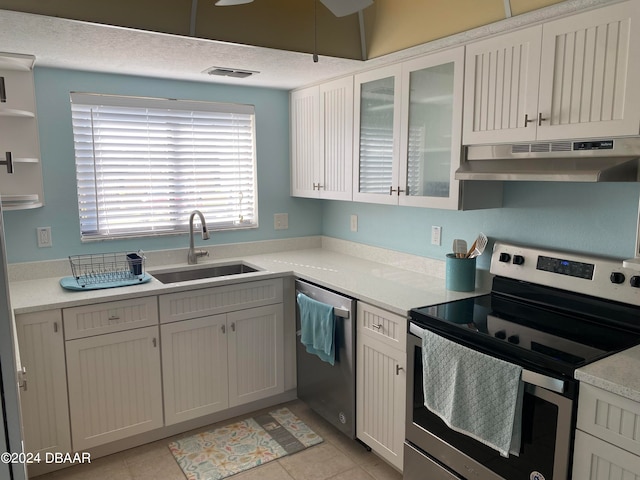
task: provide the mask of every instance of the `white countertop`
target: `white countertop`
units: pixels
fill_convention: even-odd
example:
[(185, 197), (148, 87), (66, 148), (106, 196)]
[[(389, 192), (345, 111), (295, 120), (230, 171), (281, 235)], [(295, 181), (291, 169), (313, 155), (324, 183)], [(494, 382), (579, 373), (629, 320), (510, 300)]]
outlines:
[[(434, 269), (434, 276), (321, 248), (308, 249), (253, 255), (200, 262), (196, 267), (205, 267), (213, 264), (240, 261), (259, 268), (259, 272), (168, 284), (164, 284), (153, 278), (150, 282), (133, 286), (87, 291), (72, 291), (63, 289), (59, 284), (60, 277), (53, 277), (11, 282), (10, 289), (12, 307), (17, 314), (56, 308), (63, 308), (105, 301), (119, 300), (144, 295), (155, 295), (193, 289), (292, 275), (319, 284), (400, 315), (406, 316), (411, 308), (440, 303), (486, 293), (484, 289), (466, 293), (446, 291), (441, 269)], [(148, 273), (186, 267), (185, 263), (159, 266), (147, 269)]]
[(579, 369), (575, 373), (575, 378), (583, 382), (622, 396), (635, 401), (640, 402), (640, 345), (605, 358)]

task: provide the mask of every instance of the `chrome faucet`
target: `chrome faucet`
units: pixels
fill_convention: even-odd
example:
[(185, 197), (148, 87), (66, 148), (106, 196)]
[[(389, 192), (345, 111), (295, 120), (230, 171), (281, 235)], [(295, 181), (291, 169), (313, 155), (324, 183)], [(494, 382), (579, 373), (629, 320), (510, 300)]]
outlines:
[(205, 250), (194, 250), (194, 242), (193, 221), (196, 214), (199, 216), (202, 226), (202, 239), (207, 241), (210, 237), (203, 214), (199, 210), (195, 210), (191, 212), (189, 220), (189, 239), (188, 264), (197, 264), (198, 257), (204, 256), (208, 256), (209, 252)]

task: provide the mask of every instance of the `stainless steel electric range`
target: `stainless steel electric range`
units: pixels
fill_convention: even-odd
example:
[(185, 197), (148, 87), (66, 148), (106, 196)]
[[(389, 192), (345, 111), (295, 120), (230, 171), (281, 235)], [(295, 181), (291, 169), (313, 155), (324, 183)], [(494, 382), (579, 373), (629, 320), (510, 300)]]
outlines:
[[(500, 243), (495, 243), (490, 270), (494, 276), (491, 294), (412, 310), (408, 336), (407, 419), (404, 478), (408, 480), (428, 479), (505, 480), (566, 480), (571, 478), (572, 451), (579, 386), (573, 375), (577, 368), (640, 343), (640, 273), (623, 267), (622, 260)], [(472, 438), (449, 428), (440, 418), (424, 406), (423, 386), (429, 379), (423, 379), (422, 356), (422, 334), (425, 329), (464, 346), (522, 367), (522, 380), (524, 387), (522, 422), (523, 437), (519, 455), (506, 457)]]

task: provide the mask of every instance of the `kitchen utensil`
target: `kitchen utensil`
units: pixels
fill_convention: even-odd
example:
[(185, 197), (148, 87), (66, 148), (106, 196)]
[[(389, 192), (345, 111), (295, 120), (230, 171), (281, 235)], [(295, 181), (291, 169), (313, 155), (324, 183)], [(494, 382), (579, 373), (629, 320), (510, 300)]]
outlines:
[(456, 258), (463, 258), (466, 256), (467, 248), (467, 244), (465, 240), (459, 239), (454, 239), (453, 244), (453, 254), (454, 254)]
[(474, 258), (482, 254), (485, 249), (488, 242), (486, 235), (481, 232), (476, 239), (473, 244), (471, 248), (467, 253), (466, 258)]

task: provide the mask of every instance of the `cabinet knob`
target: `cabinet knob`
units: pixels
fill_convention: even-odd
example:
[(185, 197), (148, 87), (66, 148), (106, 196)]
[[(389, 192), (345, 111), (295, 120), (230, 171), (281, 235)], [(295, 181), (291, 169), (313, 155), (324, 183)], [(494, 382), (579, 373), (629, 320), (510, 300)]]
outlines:
[(226, 332), (226, 326), (224, 325), (222, 325), (221, 328), (222, 333), (225, 334)]
[(232, 322), (230, 326), (231, 326), (232, 333), (233, 332), (237, 331), (236, 330), (235, 322)]
[(404, 370), (404, 368), (399, 365), (396, 365), (396, 375), (398, 375), (401, 373), (399, 372)]
[(528, 118), (528, 114), (525, 114), (524, 125), (524, 127), (527, 127), (529, 123), (531, 123), (535, 122), (535, 119), (530, 119)]
[(399, 185), (397, 189), (395, 189), (391, 186), (390, 185), (389, 191), (389, 195), (391, 195), (396, 192), (399, 197), (402, 192), (405, 192), (405, 190), (400, 188), (400, 186)]

